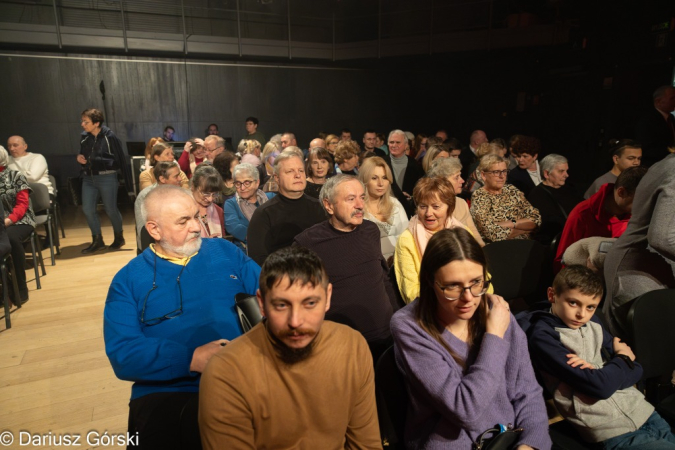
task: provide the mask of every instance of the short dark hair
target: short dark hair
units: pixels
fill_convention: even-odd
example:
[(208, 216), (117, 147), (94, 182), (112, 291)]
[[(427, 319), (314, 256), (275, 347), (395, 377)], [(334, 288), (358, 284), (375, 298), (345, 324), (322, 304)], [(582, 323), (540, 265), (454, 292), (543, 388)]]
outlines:
[(621, 157), (623, 154), (626, 148), (634, 148), (641, 149), (642, 147), (638, 141), (630, 139), (611, 139), (608, 143), (610, 156), (616, 156)]
[(638, 166), (636, 167), (632, 167), (623, 171), (618, 177), (614, 185), (614, 190), (616, 190), (620, 187), (623, 187), (628, 195), (633, 195), (635, 192), (637, 187), (641, 180), (647, 172), (649, 168), (642, 166)]
[(219, 130), (218, 125), (214, 123), (212, 123), (207, 126), (207, 130), (212, 126), (213, 126), (217, 129), (215, 130)]
[(343, 128), (341, 131), (341, 133), (348, 133), (352, 134), (351, 133), (350, 129), (346, 128)]
[(602, 297), (604, 291), (602, 282), (599, 276), (587, 267), (580, 265), (570, 265), (562, 269), (556, 276), (553, 282), (552, 287), (555, 295), (560, 295), (567, 291), (575, 289), (579, 290), (582, 294), (594, 297)]
[(512, 147), (511, 150), (514, 155), (520, 155), (524, 153), (529, 155), (534, 156), (539, 154), (541, 149), (541, 142), (538, 138), (530, 136), (521, 136), (519, 139), (512, 143)]
[(92, 124), (98, 123), (100, 127), (101, 125), (102, 127), (104, 121), (104, 117), (103, 112), (99, 110), (94, 108), (89, 108), (91, 109), (85, 109), (81, 114), (81, 116), (85, 116), (89, 118), (91, 120)]
[(170, 129), (171, 130), (175, 132), (175, 129), (171, 126), (169, 125), (164, 128), (164, 132), (165, 132)]
[(252, 116), (246, 118), (245, 122), (252, 122), (256, 125), (260, 124), (259, 123), (258, 119)]
[(269, 291), (285, 277), (288, 277), (290, 285), (297, 283), (303, 286), (309, 283), (314, 286), (320, 285), (325, 289), (327, 288), (329, 281), (328, 275), (322, 261), (316, 253), (302, 246), (291, 246), (276, 251), (268, 256), (262, 265), (259, 280), (259, 287), (261, 295), (264, 299)]
[(375, 134), (376, 134), (376, 131), (372, 129), (367, 129), (364, 133), (364, 138), (365, 136), (365, 135), (370, 133)]
[(192, 177), (191, 182), (193, 189), (197, 189), (207, 193), (220, 193), (223, 189), (223, 181), (221, 176), (215, 168), (208, 164), (200, 164), (195, 170)]
[(167, 173), (171, 168), (178, 167), (177, 163), (174, 161), (168, 162), (170, 161), (161, 161), (154, 165), (152, 171), (153, 175), (158, 183), (161, 176), (166, 179), (168, 178)]
[(449, 150), (447, 151), (456, 150), (461, 150), (462, 146), (459, 140), (455, 138), (449, 138), (442, 144)]
[(217, 155), (214, 159), (212, 163), (213, 167), (218, 171), (224, 181), (232, 180), (232, 173), (230, 167), (233, 160), (240, 160), (238, 156), (228, 150), (226, 150), (221, 153)]

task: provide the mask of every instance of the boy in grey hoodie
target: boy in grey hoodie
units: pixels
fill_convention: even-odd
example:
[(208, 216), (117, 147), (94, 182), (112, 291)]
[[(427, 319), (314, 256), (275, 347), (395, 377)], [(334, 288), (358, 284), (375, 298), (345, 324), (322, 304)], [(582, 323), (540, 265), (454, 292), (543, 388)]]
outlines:
[(585, 267), (577, 265), (567, 267), (558, 274), (548, 292), (548, 297), (551, 307), (549, 311), (537, 311), (525, 317), (529, 347), (533, 364), (547, 390), (551, 393), (558, 410), (578, 431), (585, 441), (602, 444), (606, 450), (628, 448), (653, 449), (675, 449), (675, 439), (668, 425), (633, 385), (640, 380), (643, 372), (629, 346), (609, 334), (594, 314), (602, 298), (603, 290), (602, 284), (597, 275)]

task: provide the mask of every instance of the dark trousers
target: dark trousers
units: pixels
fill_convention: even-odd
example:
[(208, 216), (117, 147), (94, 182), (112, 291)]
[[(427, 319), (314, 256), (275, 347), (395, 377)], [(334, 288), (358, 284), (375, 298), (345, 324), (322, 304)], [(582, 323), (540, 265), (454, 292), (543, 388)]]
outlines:
[(130, 435), (138, 434), (138, 446), (130, 445), (126, 449), (147, 450), (201, 450), (201, 442), (198, 423), (198, 393), (183, 392), (175, 393), (160, 393), (150, 394), (131, 401), (130, 406), (128, 429)]
[[(34, 228), (30, 225), (24, 224), (15, 224), (6, 228), (6, 232), (11, 245), (11, 252), (13, 261), (15, 268), (15, 277), (21, 298), (24, 300), (28, 297), (28, 290), (26, 281), (25, 262), (25, 250), (22, 242), (29, 237)], [(38, 264), (36, 260), (32, 263)]]

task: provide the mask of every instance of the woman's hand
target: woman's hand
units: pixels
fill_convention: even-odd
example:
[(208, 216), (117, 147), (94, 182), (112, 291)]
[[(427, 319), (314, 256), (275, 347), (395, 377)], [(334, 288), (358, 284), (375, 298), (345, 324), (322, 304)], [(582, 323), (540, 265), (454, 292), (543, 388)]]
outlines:
[(83, 154), (78, 154), (77, 157), (77, 162), (83, 165), (87, 163), (87, 161)]
[(511, 317), (509, 305), (501, 296), (495, 295), (488, 295), (487, 298), (489, 302), (491, 302), (492, 306), (488, 313), (488, 316), (486, 326), (486, 332), (498, 336), (502, 339), (510, 323)]
[(189, 141), (187, 141), (184, 146), (184, 152), (185, 152), (189, 153), (192, 147), (192, 143)]

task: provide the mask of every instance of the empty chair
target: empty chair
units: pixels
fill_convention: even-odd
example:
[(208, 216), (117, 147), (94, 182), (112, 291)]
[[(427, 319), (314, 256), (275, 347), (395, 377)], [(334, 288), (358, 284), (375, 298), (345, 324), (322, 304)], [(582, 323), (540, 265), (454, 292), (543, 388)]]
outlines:
[(45, 185), (38, 183), (29, 183), (31, 190), (30, 199), (35, 216), (36, 227), (43, 225), (47, 234), (47, 238), (50, 248), (51, 260), (51, 264), (55, 266), (55, 244), (58, 245), (55, 241), (54, 235), (57, 233), (54, 226), (51, 206), (51, 202), (48, 189)]
[(533, 240), (515, 240), (511, 239), (490, 243), (483, 248), (488, 262), (489, 271), (494, 289), (494, 293), (502, 296), (508, 301), (522, 298), (529, 304), (538, 299), (537, 295), (543, 295), (539, 281), (542, 274), (542, 268), (545, 260), (546, 248), (538, 242)]
[[(57, 231), (60, 227), (61, 233), (61, 237), (64, 238), (66, 237), (64, 227), (62, 222), (60, 202), (59, 204), (58, 199), (58, 190), (56, 180), (53, 175), (49, 175), (49, 179), (53, 189), (54, 194), (50, 194), (51, 206), (52, 214), (54, 218), (54, 227)], [(58, 236), (56, 236), (57, 242), (58, 240)], [(57, 255), (59, 252), (57, 249)]]

